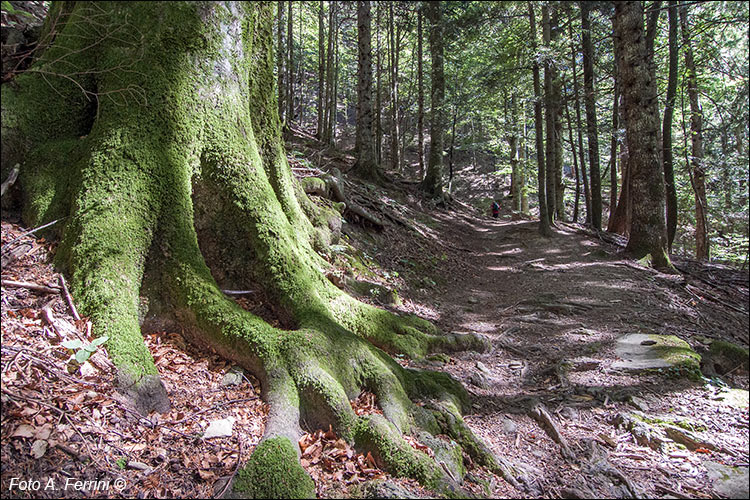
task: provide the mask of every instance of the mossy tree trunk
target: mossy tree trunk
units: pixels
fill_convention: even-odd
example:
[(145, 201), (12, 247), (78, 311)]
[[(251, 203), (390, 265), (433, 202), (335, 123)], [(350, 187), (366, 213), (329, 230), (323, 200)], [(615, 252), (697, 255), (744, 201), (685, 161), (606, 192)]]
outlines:
[(430, 148), (426, 173), (420, 187), (431, 199), (443, 199), (443, 152), (444, 126), (445, 122), (444, 115), (444, 98), (445, 90), (442, 17), (441, 5), (439, 1), (430, 1), (423, 5), (425, 16), (429, 24), (428, 33), (432, 64), (430, 128)]
[[(447, 375), (402, 369), (387, 353), (421, 356), (434, 349), (479, 347), (478, 338), (443, 334), (423, 320), (395, 315), (358, 302), (331, 284), (320, 271), (327, 265), (314, 249), (325, 245), (327, 217), (309, 202), (291, 175), (283, 149), (273, 75), (273, 3), (241, 2), (198, 3), (72, 2), (57, 11), (56, 40), (30, 70), (2, 89), (3, 162), (21, 162), (26, 222), (32, 226), (65, 216), (57, 261), (70, 276), (71, 288), (82, 313), (92, 318), (94, 336), (109, 336), (106, 347), (118, 371), (119, 383), (141, 412), (168, 409), (168, 398), (139, 328), (139, 306), (147, 298), (153, 322), (178, 324), (191, 343), (210, 346), (258, 376), (270, 411), (263, 442), (257, 447), (240, 481), (254, 496), (313, 496), (312, 484), (297, 461), (301, 418), (315, 428), (331, 424), (339, 435), (378, 456), (388, 469), (438, 487), (450, 483), (440, 467), (416, 453), (401, 439), (401, 433), (447, 433), (481, 462), (498, 465), (461, 422), (460, 411), (467, 403), (467, 392)], [(220, 291), (224, 287), (263, 288), (285, 329), (278, 328), (242, 309)], [(364, 388), (376, 393), (385, 419), (357, 417), (349, 404)]]
[(643, 5), (639, 2), (617, 2), (615, 6), (614, 29), (615, 42), (618, 47), (617, 64), (622, 86), (623, 108), (626, 119), (626, 139), (628, 154), (629, 189), (632, 202), (632, 212), (629, 241), (626, 250), (637, 258), (649, 257), (656, 268), (672, 268), (667, 251), (667, 238), (665, 216), (665, 195), (664, 178), (659, 159), (657, 137), (659, 122), (656, 84), (650, 76), (643, 22)]

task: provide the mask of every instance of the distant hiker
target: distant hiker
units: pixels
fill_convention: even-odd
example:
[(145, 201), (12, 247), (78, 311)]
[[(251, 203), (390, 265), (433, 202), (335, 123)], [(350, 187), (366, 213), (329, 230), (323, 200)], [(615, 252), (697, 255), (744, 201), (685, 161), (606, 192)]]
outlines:
[(492, 217), (494, 218), (498, 218), (499, 214), (500, 205), (499, 204), (497, 201), (493, 201), (492, 206)]

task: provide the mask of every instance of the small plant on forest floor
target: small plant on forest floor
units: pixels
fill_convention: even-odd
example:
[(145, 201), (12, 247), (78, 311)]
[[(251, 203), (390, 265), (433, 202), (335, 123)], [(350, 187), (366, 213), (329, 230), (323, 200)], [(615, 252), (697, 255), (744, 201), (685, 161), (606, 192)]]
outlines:
[(78, 364), (82, 364), (89, 359), (90, 356), (96, 351), (98, 347), (104, 344), (108, 340), (108, 336), (103, 336), (93, 340), (93, 341), (87, 344), (78, 339), (69, 340), (62, 343), (62, 346), (76, 353), (70, 358), (75, 360)]

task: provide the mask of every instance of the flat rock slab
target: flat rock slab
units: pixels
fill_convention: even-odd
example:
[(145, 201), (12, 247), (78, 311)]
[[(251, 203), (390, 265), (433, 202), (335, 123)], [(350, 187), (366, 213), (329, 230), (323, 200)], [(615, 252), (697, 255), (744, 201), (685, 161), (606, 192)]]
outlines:
[(699, 355), (692, 350), (688, 343), (672, 335), (640, 334), (628, 334), (621, 337), (617, 340), (615, 350), (616, 354), (621, 360), (614, 362), (611, 368), (635, 371), (652, 369), (667, 368), (680, 365), (691, 364), (699, 365), (700, 359)]
[(750, 498), (748, 483), (748, 467), (730, 467), (706, 460), (703, 464), (706, 468), (715, 493), (722, 497), (737, 499), (746, 499)]

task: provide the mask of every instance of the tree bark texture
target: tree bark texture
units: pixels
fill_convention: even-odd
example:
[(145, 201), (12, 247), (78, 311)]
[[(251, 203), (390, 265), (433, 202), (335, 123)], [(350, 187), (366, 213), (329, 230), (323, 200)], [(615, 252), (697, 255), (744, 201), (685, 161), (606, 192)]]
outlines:
[(628, 165), (632, 203), (632, 214), (629, 239), (626, 250), (639, 259), (650, 255), (652, 264), (658, 268), (671, 268), (667, 251), (665, 216), (665, 193), (663, 173), (658, 157), (657, 130), (659, 124), (656, 82), (650, 77), (643, 25), (643, 7), (639, 1), (616, 2), (614, 22), (616, 43), (620, 45), (617, 63), (622, 84), (623, 104), (626, 120), (626, 140), (628, 147)]
[[(338, 436), (376, 455), (393, 474), (412, 477), (446, 495), (455, 483), (434, 460), (410, 447), (401, 433), (447, 434), (479, 462), (499, 471), (498, 462), (461, 420), (460, 412), (470, 406), (466, 391), (447, 374), (402, 369), (386, 352), (422, 356), (432, 349), (479, 348), (478, 337), (446, 335), (419, 317), (399, 317), (355, 300), (334, 286), (321, 271), (328, 266), (315, 249), (323, 250), (334, 241), (327, 222), (341, 214), (313, 205), (293, 178), (284, 153), (274, 85), (274, 4), (249, 2), (196, 3), (76, 2), (59, 26), (54, 44), (12, 85), (2, 85), (2, 147), (16, 153), (3, 156), (3, 161), (24, 163), (20, 180), (25, 196), (24, 221), (32, 226), (67, 217), (55, 259), (66, 274), (81, 314), (92, 318), (94, 337), (109, 336), (105, 347), (117, 370), (119, 386), (141, 412), (164, 411), (170, 406), (153, 359), (143, 341), (137, 305), (147, 299), (149, 306), (144, 329), (178, 327), (192, 344), (209, 347), (258, 376), (270, 409), (264, 436), (235, 482), (236, 494), (258, 498), (304, 498), (315, 496), (314, 485), (299, 463), (297, 442), (303, 421), (312, 429), (333, 427)], [(275, 317), (263, 319), (239, 307), (222, 288), (262, 289)], [(350, 403), (365, 387), (375, 393), (384, 415), (357, 416)]]

